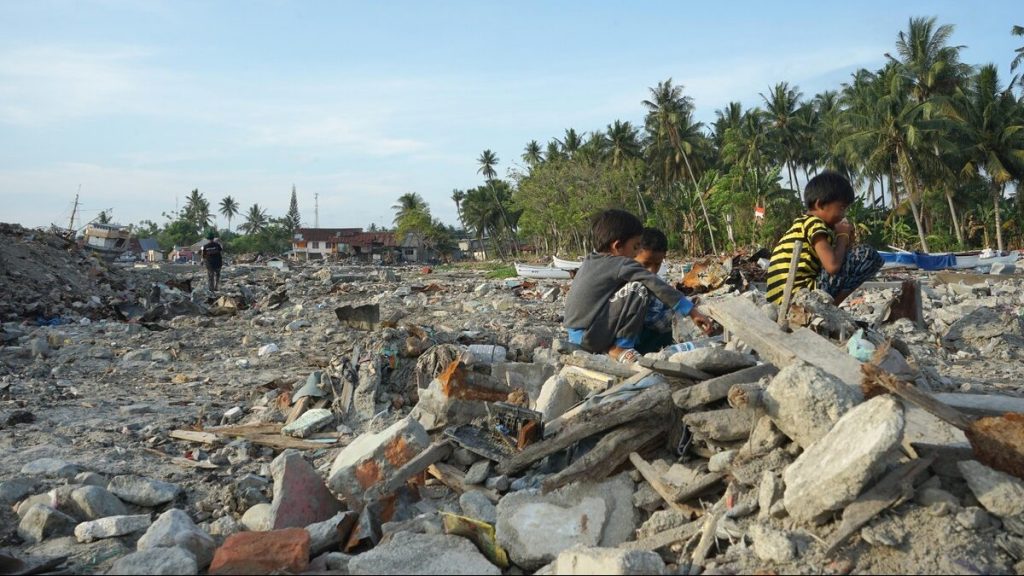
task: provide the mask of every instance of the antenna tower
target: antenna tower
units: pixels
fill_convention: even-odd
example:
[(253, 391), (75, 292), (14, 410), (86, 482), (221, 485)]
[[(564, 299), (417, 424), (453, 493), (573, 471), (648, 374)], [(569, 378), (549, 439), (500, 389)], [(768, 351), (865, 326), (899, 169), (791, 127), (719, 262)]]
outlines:
[(318, 200), (319, 194), (315, 192), (315, 211), (314, 228), (319, 230), (319, 221)]

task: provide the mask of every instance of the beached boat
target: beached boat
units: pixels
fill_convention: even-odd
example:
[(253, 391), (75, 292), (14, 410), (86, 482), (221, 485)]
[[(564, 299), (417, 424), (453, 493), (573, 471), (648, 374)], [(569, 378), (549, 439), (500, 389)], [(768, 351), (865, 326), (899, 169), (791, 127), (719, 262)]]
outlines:
[(556, 256), (552, 256), (553, 264), (554, 267), (557, 268), (570, 271), (579, 269), (582, 265), (583, 261), (581, 260), (568, 260), (562, 259)]
[(558, 268), (527, 265), (528, 264), (515, 263), (516, 272), (519, 277), (535, 279), (570, 279), (571, 275), (570, 271)]
[(917, 252), (879, 252), (885, 262), (882, 268), (894, 268), (899, 267), (926, 270), (963, 270), (979, 268), (986, 269), (997, 263), (1008, 264), (1017, 262), (1021, 255), (1017, 250), (1003, 255), (987, 252), (943, 253), (934, 254)]
[(126, 251), (129, 245), (130, 233), (127, 227), (109, 224), (89, 223), (83, 233), (83, 246), (106, 259), (113, 260)]

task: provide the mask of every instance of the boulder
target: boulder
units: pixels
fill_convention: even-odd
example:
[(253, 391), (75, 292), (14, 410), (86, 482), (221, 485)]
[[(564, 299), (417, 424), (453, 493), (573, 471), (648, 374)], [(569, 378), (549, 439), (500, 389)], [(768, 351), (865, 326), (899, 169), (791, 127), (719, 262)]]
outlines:
[(151, 520), (148, 514), (141, 515), (130, 515), (110, 516), (78, 524), (73, 531), (78, 542), (86, 543), (101, 539), (122, 536), (144, 530), (150, 526)]
[(164, 548), (177, 547), (188, 551), (195, 559), (198, 568), (206, 567), (211, 561), (216, 544), (211, 537), (195, 525), (187, 513), (179, 509), (170, 509), (159, 516), (137, 543), (137, 549), (141, 551), (156, 548)]
[(70, 498), (76, 515), (85, 520), (96, 520), (102, 518), (114, 516), (124, 516), (128, 514), (127, 509), (122, 501), (106, 489), (96, 486), (82, 486), (71, 491)]
[(971, 491), (986, 510), (993, 514), (1002, 518), (1009, 518), (1024, 514), (1024, 481), (1008, 474), (991, 468), (974, 460), (966, 460), (958, 463), (958, 467), (968, 484)]
[(886, 461), (892, 450), (900, 444), (904, 426), (903, 410), (899, 402), (889, 396), (879, 396), (857, 406), (845, 414), (826, 435), (806, 449), (784, 472), (785, 489), (784, 496), (785, 507), (791, 516), (800, 521), (813, 521), (825, 514), (842, 508), (854, 500), (869, 483), (884, 471)]
[(122, 557), (117, 560), (106, 574), (111, 575), (195, 575), (199, 573), (194, 557), (188, 552), (180, 548), (172, 547), (170, 548), (158, 548), (139, 551)]
[(474, 574), (501, 575), (501, 570), (487, 560), (469, 540), (457, 536), (438, 534), (421, 534), (410, 532), (398, 532), (389, 541), (369, 551), (351, 558), (348, 563), (348, 572), (353, 575), (397, 574), (420, 575), (467, 575)]
[(560, 575), (589, 575), (594, 574), (617, 575), (643, 575), (652, 574), (657, 575), (665, 573), (665, 566), (660, 556), (655, 552), (638, 550), (627, 550), (615, 548), (596, 548), (574, 547), (559, 554), (554, 564), (554, 573)]
[(796, 363), (782, 369), (774, 378), (763, 394), (765, 411), (779, 429), (805, 449), (826, 434), (843, 415), (863, 400), (863, 396), (859, 390), (844, 383), (834, 376), (814, 366), (802, 363)]
[(176, 485), (152, 479), (129, 475), (123, 475), (112, 478), (108, 485), (108, 490), (123, 501), (146, 507), (153, 507), (170, 502), (179, 495), (181, 489)]
[(299, 452), (294, 450), (286, 450), (271, 462), (271, 471), (274, 481), (274, 496), (271, 504), (269, 528), (273, 530), (288, 528), (300, 528), (329, 519), (343, 509), (342, 505), (326, 487), (321, 477)]
[(493, 524), (497, 521), (497, 513), (495, 505), (482, 493), (478, 491), (467, 491), (462, 494), (459, 499), (460, 506), (465, 516)]
[(52, 536), (60, 536), (72, 534), (76, 523), (75, 519), (49, 506), (41, 504), (35, 504), (29, 508), (21, 519), (17, 529), (18, 535), (26, 542), (32, 544), (38, 543)]
[(333, 463), (329, 477), (328, 486), (332, 492), (343, 497), (349, 502), (359, 504), (364, 493), (388, 479), (392, 474), (416, 455), (428, 447), (431, 440), (422, 425), (410, 417), (406, 417), (381, 432), (373, 434), (363, 434), (342, 450)]

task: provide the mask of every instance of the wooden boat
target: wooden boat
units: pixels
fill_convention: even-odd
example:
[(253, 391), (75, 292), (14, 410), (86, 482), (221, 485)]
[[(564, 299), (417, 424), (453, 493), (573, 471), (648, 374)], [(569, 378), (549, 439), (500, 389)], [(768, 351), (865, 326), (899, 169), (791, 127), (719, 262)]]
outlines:
[(91, 223), (83, 231), (83, 246), (106, 259), (112, 260), (127, 250), (130, 233), (127, 227), (109, 224)]
[(552, 267), (535, 266), (519, 263), (515, 263), (516, 272), (519, 277), (535, 279), (570, 279), (571, 275), (570, 271)]
[(582, 260), (568, 260), (562, 259), (556, 256), (552, 256), (553, 264), (554, 267), (564, 270), (568, 270), (570, 271), (579, 269), (582, 265)]

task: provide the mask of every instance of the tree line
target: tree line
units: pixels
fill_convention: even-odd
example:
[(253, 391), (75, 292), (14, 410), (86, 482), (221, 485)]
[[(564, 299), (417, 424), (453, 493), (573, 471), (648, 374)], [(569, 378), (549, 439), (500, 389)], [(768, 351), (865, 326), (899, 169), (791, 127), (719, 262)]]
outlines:
[[(521, 157), (526, 167), (508, 170), (508, 179), (496, 179), (497, 157), (488, 149), (478, 159), (485, 184), (472, 190), (455, 190), (452, 195), (464, 228), (478, 238), (488, 238), (501, 257), (515, 253), (519, 239), (551, 253), (586, 253), (589, 215), (602, 208), (624, 206), (667, 233), (674, 248), (693, 254), (772, 243), (802, 210), (800, 185), (824, 169), (845, 174), (860, 192), (849, 214), (869, 243), (930, 251), (1023, 245), (1024, 205), (1019, 194), (1024, 176), (1024, 82), (1017, 76), (1002, 81), (994, 64), (970, 65), (959, 59), (964, 46), (951, 44), (954, 27), (931, 18), (911, 18), (880, 70), (858, 69), (846, 83), (809, 97), (784, 80), (760, 95), (763, 104), (747, 109), (735, 101), (716, 111), (711, 125), (695, 121), (693, 100), (670, 78), (650, 88), (642, 127), (617, 119), (602, 129), (582, 133), (571, 127), (543, 146), (535, 140), (527, 142)], [(1024, 60), (1024, 46), (1012, 54), (1011, 71), (1015, 71)], [(1024, 27), (1014, 26), (1010, 33), (1024, 37)]]

